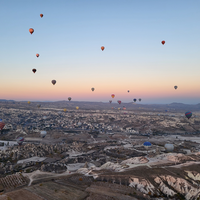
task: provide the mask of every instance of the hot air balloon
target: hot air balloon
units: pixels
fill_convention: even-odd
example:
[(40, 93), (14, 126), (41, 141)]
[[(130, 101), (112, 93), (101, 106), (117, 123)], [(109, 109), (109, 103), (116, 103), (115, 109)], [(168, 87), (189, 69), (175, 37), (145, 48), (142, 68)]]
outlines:
[(78, 110), (79, 108), (77, 105), (76, 109)]
[(151, 145), (151, 143), (149, 142), (144, 142), (143, 146), (144, 145), (146, 147), (150, 147)]
[(5, 124), (2, 120), (1, 118), (0, 120), (0, 128), (1, 132), (3, 128), (4, 128)]
[(30, 104), (32, 102), (29, 101), (26, 103)]
[(192, 114), (192, 112), (189, 112), (189, 111), (185, 113), (185, 115), (189, 120), (191, 118)]
[(121, 101), (120, 100), (116, 101), (120, 104), (121, 104)]
[(65, 112), (68, 110), (65, 108), (62, 110)]
[(172, 144), (165, 144), (165, 146), (164, 146), (166, 150), (166, 151), (171, 152), (174, 150), (174, 145)]
[(126, 110), (126, 107), (123, 107), (123, 110)]
[(144, 146), (147, 150), (147, 155), (148, 153), (148, 148), (151, 147), (151, 143), (149, 142), (144, 142), (143, 146), (144, 144)]
[(34, 30), (33, 28), (30, 28), (29, 31), (31, 34), (35, 31)]
[(34, 74), (37, 70), (36, 69), (32, 69), (32, 70)]
[(56, 84), (56, 80), (52, 80), (52, 84), (55, 85)]
[(179, 88), (177, 87), (179, 86), (174, 86), (175, 89)]
[(131, 91), (128, 90), (127, 92), (129, 93)]
[(80, 122), (78, 122), (78, 126), (81, 126), (83, 124)]
[(71, 97), (68, 97), (68, 100), (71, 101)]
[(19, 137), (18, 139), (17, 137), (17, 142), (19, 145), (23, 145), (22, 144), (24, 140), (24, 138), (23, 137)]
[(109, 103), (112, 103), (112, 100), (109, 100)]
[(102, 52), (105, 48), (103, 45), (101, 48)]
[(164, 45), (165, 43), (164, 39), (161, 43)]
[(141, 101), (141, 98), (138, 100)]
[(116, 96), (113, 94), (110, 96), (113, 98)]
[(41, 106), (41, 104), (38, 104), (37, 107), (40, 108)]
[(120, 110), (120, 108), (117, 109)]
[(40, 14), (41, 19), (43, 16), (43, 14)]
[(39, 54), (37, 52), (36, 57), (39, 57)]
[(94, 91), (94, 88), (91, 88), (92, 91)]
[(41, 131), (40, 134), (43, 139), (46, 135), (48, 133), (45, 131)]
[(138, 99), (133, 99), (134, 102), (138, 101), (136, 100)]

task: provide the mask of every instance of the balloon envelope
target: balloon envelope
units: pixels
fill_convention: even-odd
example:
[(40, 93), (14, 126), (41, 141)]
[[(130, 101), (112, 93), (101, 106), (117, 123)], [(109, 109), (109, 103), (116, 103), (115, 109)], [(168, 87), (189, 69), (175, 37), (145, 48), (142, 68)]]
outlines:
[(161, 43), (164, 45), (165, 43), (164, 39)]
[(138, 99), (133, 99), (134, 102), (138, 101), (136, 100)]
[(36, 57), (39, 57), (39, 54), (36, 54)]
[(36, 69), (32, 69), (32, 70), (34, 74), (37, 70)]
[(47, 132), (45, 131), (41, 131), (40, 133), (41, 137), (45, 138), (44, 137), (46, 136)]
[(18, 139), (17, 137), (17, 143), (20, 145), (23, 143), (24, 139), (23, 137), (19, 137)]
[(31, 34), (35, 31), (34, 30), (33, 28), (30, 28), (29, 31)]
[(192, 114), (192, 112), (189, 112), (189, 111), (185, 113), (185, 115), (189, 120), (191, 118)]
[(103, 45), (101, 48), (102, 52), (105, 48)]
[(94, 88), (91, 88), (92, 91), (94, 91)]
[(71, 99), (71, 97), (68, 97), (69, 102)]
[(113, 98), (116, 96), (113, 94), (110, 96)]
[(56, 80), (52, 80), (52, 84), (55, 85), (56, 84)]
[(3, 128), (4, 128), (5, 124), (2, 120), (1, 118), (0, 120), (0, 128), (1, 132)]
[(177, 87), (179, 86), (174, 86), (175, 89), (179, 88)]
[(68, 110), (65, 108), (62, 110), (65, 112)]
[(144, 142), (144, 144), (142, 145), (149, 147), (151, 146), (151, 143), (149, 142)]
[(112, 103), (112, 100), (109, 100), (109, 103)]
[(77, 105), (76, 109), (78, 110), (79, 108)]
[(40, 14), (41, 19), (43, 16), (43, 14)]
[(121, 104), (121, 101), (120, 100), (116, 101), (120, 104)]
[(166, 151), (171, 152), (174, 150), (174, 145), (172, 144), (165, 144), (165, 146), (164, 146), (166, 150)]

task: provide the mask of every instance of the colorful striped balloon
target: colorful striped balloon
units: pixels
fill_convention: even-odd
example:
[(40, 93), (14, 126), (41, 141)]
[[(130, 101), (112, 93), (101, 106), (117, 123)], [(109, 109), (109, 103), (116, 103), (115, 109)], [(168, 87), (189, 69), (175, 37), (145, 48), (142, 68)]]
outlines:
[(185, 113), (185, 115), (189, 120), (192, 115), (192, 112), (189, 112), (189, 111)]

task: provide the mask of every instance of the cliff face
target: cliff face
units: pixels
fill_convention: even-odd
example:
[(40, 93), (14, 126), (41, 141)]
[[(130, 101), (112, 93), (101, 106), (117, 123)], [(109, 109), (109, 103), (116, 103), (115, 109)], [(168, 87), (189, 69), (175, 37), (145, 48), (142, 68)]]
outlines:
[[(184, 172), (186, 172), (188, 176), (184, 177), (188, 180), (182, 179), (184, 178), (179, 178), (169, 175), (158, 176), (154, 178), (154, 182), (152, 184), (149, 180), (136, 178), (134, 177), (130, 177), (129, 182), (129, 186), (135, 188), (139, 191), (145, 194), (157, 195), (161, 195), (161, 193), (165, 194), (168, 197), (173, 197), (179, 193), (183, 195), (187, 200), (192, 200), (197, 199), (200, 195), (200, 191), (198, 183), (199, 180), (200, 182), (200, 174), (196, 172), (186, 171)], [(189, 179), (191, 178), (192, 180)]]

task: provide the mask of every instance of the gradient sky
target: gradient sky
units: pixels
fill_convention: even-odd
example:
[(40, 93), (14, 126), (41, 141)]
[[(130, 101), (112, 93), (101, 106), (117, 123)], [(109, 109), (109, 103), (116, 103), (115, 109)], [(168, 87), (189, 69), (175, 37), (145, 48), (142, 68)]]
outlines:
[[(51, 100), (49, 101), (66, 100), (69, 96), (75, 101), (100, 101), (107, 102), (112, 99), (110, 95), (114, 93), (116, 96), (113, 101), (131, 102), (135, 98), (142, 98), (142, 103), (169, 103), (176, 102), (192, 104), (200, 103), (200, 28), (199, 24), (200, 14), (200, 1), (196, 0), (122, 0), (33, 0), (0, 0), (0, 63), (1, 71), (0, 84), (1, 92), (0, 99), (40, 101)], [(35, 32), (31, 35), (28, 28), (34, 28)], [(56, 86), (51, 84), (52, 78), (57, 81)], [(166, 41), (165, 45), (161, 44), (162, 39)], [(39, 58), (35, 57), (36, 52), (40, 54)], [(36, 73), (31, 72), (33, 68), (37, 69)], [(105, 50), (101, 51), (101, 46), (105, 46)], [(177, 90), (173, 89), (175, 85), (179, 86)], [(39, 17), (42, 12), (44, 17)], [(93, 86), (95, 91), (90, 91)]]

